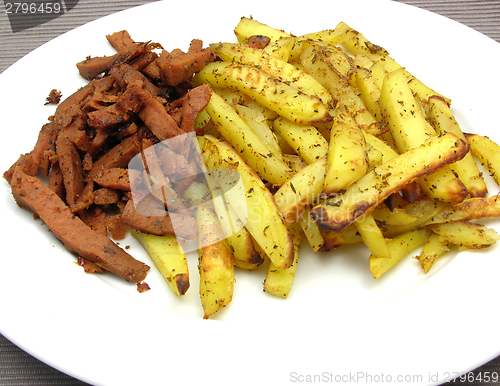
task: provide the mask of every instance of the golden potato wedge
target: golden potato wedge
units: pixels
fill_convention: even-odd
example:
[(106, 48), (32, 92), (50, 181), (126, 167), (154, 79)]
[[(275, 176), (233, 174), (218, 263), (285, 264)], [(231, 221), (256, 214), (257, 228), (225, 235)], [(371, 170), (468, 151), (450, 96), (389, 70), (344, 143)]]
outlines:
[(327, 161), (324, 184), (322, 193), (327, 196), (334, 195), (349, 188), (354, 183), (365, 175), (369, 166), (365, 139), (362, 131), (358, 126), (335, 119), (328, 148)]
[(444, 207), (423, 222), (425, 225), (449, 222), (458, 221), (467, 221), (493, 217), (500, 217), (500, 196), (496, 195), (488, 198), (478, 197), (465, 200), (462, 203), (453, 205), (448, 205)]
[(265, 280), (264, 281), (264, 291), (272, 295), (278, 296), (283, 298), (287, 297), (292, 287), (294, 280), (299, 258), (299, 248), (303, 233), (299, 223), (294, 223), (289, 227), (289, 231), (292, 237), (294, 248), (294, 259), (292, 265), (288, 268), (283, 269), (277, 268), (270, 260), (268, 267)]
[(496, 243), (500, 238), (496, 231), (492, 228), (489, 228), (482, 224), (474, 223), (466, 221), (461, 221), (457, 222), (429, 225), (430, 229), (452, 243), (460, 247), (464, 247), (470, 249), (480, 249), (489, 247)]
[(364, 243), (374, 257), (385, 258), (391, 258), (391, 253), (388, 244), (381, 231), (374, 219), (372, 215), (365, 215), (362, 221), (355, 221), (354, 224), (356, 227), (362, 238)]
[(324, 157), (309, 165), (301, 170), (288, 181), (274, 194), (274, 198), (283, 217), (288, 224), (297, 221), (308, 205), (313, 203), (319, 196), (323, 188), (326, 165), (326, 157)]
[(273, 184), (280, 186), (291, 178), (291, 169), (283, 160), (273, 155), (272, 151), (263, 143), (255, 133), (237, 113), (233, 107), (228, 104), (219, 96), (213, 92), (211, 98), (205, 109), (208, 113), (225, 139), (236, 149), (244, 160), (263, 178)]
[(334, 249), (344, 245), (349, 245), (359, 243), (363, 241), (361, 236), (354, 224), (351, 224), (339, 231), (332, 231), (326, 230), (320, 227), (320, 231), (322, 235), (324, 242), (323, 246), (318, 250), (321, 252), (328, 252), (334, 250)]
[[(471, 153), (469, 153), (461, 160), (449, 166), (456, 172), (468, 191), (471, 197), (485, 197), (488, 191), (486, 184)], [(438, 134), (449, 132), (453, 133), (465, 141), (465, 136), (460, 127), (446, 101), (442, 97), (436, 96), (432, 96), (428, 99), (429, 105), (429, 116), (432, 120)], [(500, 146), (497, 158), (500, 158)]]
[(237, 40), (242, 44), (247, 43), (250, 36), (256, 35), (260, 35), (270, 37), (271, 41), (275, 41), (283, 37), (292, 37), (289, 33), (273, 28), (263, 23), (257, 21), (251, 18), (242, 17), (237, 25), (234, 30)]
[(196, 209), (196, 217), (198, 228), (199, 243), (200, 247), (198, 250), (199, 256), (199, 263), (198, 267), (200, 276), (200, 298), (204, 313), (203, 319), (207, 319), (215, 313), (225, 307), (231, 302), (234, 290), (234, 262), (231, 252), (224, 242), (224, 235), (214, 212), (210, 208), (201, 206)]
[(307, 95), (320, 99), (325, 106), (331, 106), (334, 102), (332, 95), (310, 74), (285, 61), (281, 60), (266, 53), (261, 50), (252, 48), (246, 45), (235, 44), (231, 43), (219, 43), (209, 45), (218, 55), (224, 62), (234, 62), (254, 66), (273, 77)]
[(257, 67), (235, 63), (221, 62), (212, 62), (196, 74), (193, 80), (195, 85), (207, 83), (214, 87), (226, 87), (236, 89), (240, 91), (258, 102), (262, 105), (293, 122), (308, 124), (330, 122), (332, 118), (324, 104), (316, 97), (307, 95)]
[(398, 263), (414, 249), (424, 244), (432, 232), (428, 228), (418, 230), (414, 230), (397, 236), (391, 240), (388, 244), (390, 250), (391, 256), (390, 258), (377, 257), (372, 255), (369, 259), (370, 270), (375, 279), (378, 279), (391, 268), (395, 266)]
[[(398, 149), (402, 153), (421, 145), (429, 138), (433, 136), (435, 132), (417, 107), (417, 103), (408, 84), (404, 69), (400, 68), (388, 74), (384, 79), (379, 102), (382, 114), (389, 127)], [(430, 174), (419, 180), (419, 184), (426, 195), (437, 200), (453, 203), (461, 202), (469, 195), (465, 186), (447, 165), (434, 173)]]
[[(432, 96), (439, 96), (445, 99), (449, 106), (451, 104), (451, 100), (443, 95), (435, 91), (426, 85), (409, 72), (404, 68), (403, 71), (407, 79), (407, 82), (413, 93), (418, 95), (424, 100), (428, 100)], [(402, 66), (395, 61), (391, 56), (385, 56), (380, 58), (378, 62), (384, 69), (388, 73), (403, 68)]]
[(236, 105), (235, 109), (239, 116), (251, 127), (254, 132), (264, 144), (271, 151), (275, 157), (283, 159), (283, 154), (276, 137), (269, 125), (267, 119), (261, 111), (242, 105)]
[(500, 185), (500, 145), (488, 138), (488, 137), (477, 134), (467, 134), (465, 136), (471, 147), (472, 154), (478, 158), (482, 164), (486, 167), (493, 178), (494, 178), (498, 185)]
[(245, 226), (255, 241), (259, 244), (271, 261), (279, 268), (287, 268), (293, 263), (293, 242), (273, 196), (257, 174), (228, 143), (206, 135), (201, 146), (204, 161), (211, 174), (218, 169), (229, 169), (238, 172), (245, 191), (246, 199), (244, 203), (239, 200), (228, 200), (229, 204), (240, 217), (246, 215), (247, 219)]
[(190, 286), (188, 265), (186, 257), (174, 234), (161, 236), (149, 234), (130, 228), (130, 233), (142, 246), (174, 294), (178, 296), (184, 295)]
[(309, 244), (312, 250), (316, 253), (321, 250), (325, 242), (320, 228), (316, 222), (311, 219), (310, 214), (310, 210), (306, 209), (301, 215), (298, 220), (304, 234), (305, 234)]
[(288, 145), (306, 162), (310, 164), (327, 155), (328, 145), (326, 140), (314, 126), (310, 125), (303, 125), (295, 123), (281, 117), (274, 120), (273, 127), (276, 133), (287, 142)]
[(271, 42), (262, 50), (271, 56), (275, 57), (288, 63), (294, 44), (295, 46), (296, 39), (292, 37), (282, 37), (278, 39)]
[(312, 45), (304, 51), (301, 56), (301, 62), (305, 69), (310, 74), (332, 94), (342, 107), (342, 111), (349, 111), (355, 121), (363, 130), (376, 135), (380, 135), (382, 131), (381, 123), (376, 120), (367, 108), (363, 101), (356, 91), (349, 83), (347, 79), (330, 62), (325, 51), (321, 45)]
[(450, 251), (451, 243), (440, 235), (436, 233), (432, 233), (425, 242), (425, 243), (419, 256), (418, 257), (419, 262), (425, 274), (427, 274), (435, 262), (442, 256), (447, 252)]
[(314, 219), (324, 228), (338, 231), (363, 215), (370, 214), (374, 208), (391, 194), (400, 190), (403, 186), (417, 178), (427, 175), (444, 166), (463, 158), (469, 149), (467, 144), (450, 132), (438, 137), (431, 137), (422, 145), (398, 156), (376, 167), (355, 183), (343, 194), (314, 207), (311, 212)]

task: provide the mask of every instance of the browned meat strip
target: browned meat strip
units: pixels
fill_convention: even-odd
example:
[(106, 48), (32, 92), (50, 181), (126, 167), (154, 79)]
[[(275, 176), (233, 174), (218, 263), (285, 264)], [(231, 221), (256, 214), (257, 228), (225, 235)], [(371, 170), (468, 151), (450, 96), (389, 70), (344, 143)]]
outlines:
[[(137, 209), (132, 199), (128, 201), (121, 215), (122, 221), (129, 226), (140, 231), (157, 235), (175, 234), (177, 236), (185, 239), (192, 240), (196, 237), (196, 223), (194, 217), (186, 216), (176, 213), (170, 213), (164, 210), (164, 206), (161, 202), (155, 199), (151, 194), (142, 199)], [(173, 220), (175, 223), (175, 228), (174, 230)]]
[(195, 40), (191, 43), (194, 48), (189, 50), (188, 53), (182, 54), (176, 54), (166, 58), (161, 56), (156, 61), (160, 72), (161, 78), (164, 84), (174, 86), (191, 79), (194, 73), (200, 70), (209, 63), (216, 59), (216, 54), (211, 48), (199, 49), (200, 45), (200, 40)]
[(117, 51), (128, 50), (135, 47), (137, 44), (131, 37), (127, 30), (122, 30), (106, 36), (106, 38), (113, 48)]
[(111, 205), (117, 203), (120, 198), (120, 196), (116, 190), (108, 188), (102, 188), (95, 190), (93, 193), (93, 202), (94, 204), (103, 206), (106, 205)]
[(126, 62), (148, 51), (148, 43), (141, 43), (129, 49), (122, 50), (112, 56), (94, 57), (95, 58), (87, 57), (84, 61), (77, 63), (77, 67), (81, 76), (86, 79), (91, 80), (95, 78), (102, 73), (108, 70), (115, 65)]
[(168, 113), (164, 105), (151, 94), (147, 98), (147, 99), (143, 101), (143, 107), (138, 114), (140, 118), (144, 123), (158, 139), (162, 141), (174, 137), (183, 133), (173, 118)]
[(110, 69), (109, 74), (117, 83), (124, 90), (128, 85), (135, 84), (139, 84), (146, 90), (153, 95), (158, 95), (160, 89), (152, 83), (139, 71), (134, 68), (128, 64), (124, 63), (119, 65), (114, 66)]
[(64, 185), (66, 193), (66, 201), (72, 210), (76, 210), (75, 206), (84, 188), (83, 168), (80, 156), (74, 145), (66, 135), (59, 135), (56, 144), (56, 152), (63, 177)]
[(128, 172), (128, 170), (124, 168), (111, 168), (103, 171), (94, 178), (94, 181), (100, 186), (109, 188), (122, 190), (126, 191), (130, 191), (131, 189)]
[(23, 169), (25, 173), (33, 176), (37, 174), (46, 151), (53, 149), (58, 132), (58, 126), (53, 122), (44, 125), (40, 131), (36, 145), (31, 152), (20, 156), (20, 157), (4, 174), (4, 178), (9, 182), (10, 182), (13, 172), (16, 167), (19, 167)]
[(131, 282), (142, 282), (145, 278), (149, 267), (143, 263), (135, 259), (118, 246), (106, 236), (94, 231), (83, 222), (79, 217), (75, 216), (60, 198), (39, 179), (23, 173), (20, 169), (15, 169), (11, 184), (13, 194), (19, 206), (32, 211), (40, 217), (58, 239), (62, 241), (66, 248), (87, 260), (94, 262), (99, 266), (122, 277)]
[(101, 129), (116, 126), (116, 125), (128, 122), (141, 108), (144, 91), (140, 88), (134, 85), (132, 85), (126, 89), (114, 104), (89, 113), (87, 122), (89, 126), (97, 129)]
[(92, 168), (88, 174), (87, 181), (91, 181), (96, 176), (104, 170), (111, 168), (125, 168), (133, 157), (139, 153), (141, 149), (141, 141), (138, 135), (136, 134), (126, 138), (93, 163)]
[(186, 96), (185, 100), (182, 106), (181, 115), (181, 129), (186, 133), (194, 131), (194, 126), (195, 120), (197, 116), (206, 106), (210, 100), (212, 93), (211, 87), (208, 85), (201, 85), (189, 91)]

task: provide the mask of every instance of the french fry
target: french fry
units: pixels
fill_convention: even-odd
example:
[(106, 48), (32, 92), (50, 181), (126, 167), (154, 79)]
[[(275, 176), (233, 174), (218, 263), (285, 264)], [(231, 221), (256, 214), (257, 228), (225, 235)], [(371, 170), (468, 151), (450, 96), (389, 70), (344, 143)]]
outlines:
[(400, 190), (403, 186), (417, 178), (427, 175), (444, 166), (457, 161), (467, 154), (469, 148), (467, 144), (450, 132), (439, 137), (430, 137), (426, 143), (416, 148), (402, 154), (373, 169), (349, 188), (345, 193), (314, 207), (311, 212), (312, 216), (324, 229), (340, 230), (362, 215), (371, 213), (375, 207), (391, 194)]
[(299, 223), (294, 223), (289, 227), (289, 231), (292, 237), (294, 248), (294, 260), (292, 264), (289, 268), (282, 269), (278, 268), (270, 261), (268, 267), (265, 280), (264, 281), (264, 291), (270, 294), (284, 298), (288, 296), (293, 284), (299, 258), (299, 248), (303, 233)]
[(238, 41), (242, 44), (246, 44), (250, 36), (257, 35), (268, 36), (271, 40), (271, 42), (278, 40), (283, 37), (291, 37), (290, 34), (280, 30), (275, 29), (257, 21), (251, 18), (242, 17), (239, 22), (234, 31)]
[[(246, 228), (268, 257), (279, 268), (287, 268), (293, 263), (293, 242), (286, 226), (282, 218), (273, 196), (253, 169), (247, 165), (238, 153), (228, 143), (205, 135), (201, 148), (204, 161), (210, 170), (225, 169), (233, 170), (239, 173), (245, 192), (246, 202), (242, 203), (237, 200), (228, 200), (229, 204), (240, 217), (242, 213), (247, 216)], [(245, 203), (245, 208), (240, 208)]]
[(305, 234), (309, 244), (312, 250), (316, 253), (321, 250), (325, 242), (325, 241), (322, 235), (321, 230), (317, 223), (311, 219), (309, 210), (305, 210), (301, 215), (298, 220), (304, 234)]
[(390, 258), (377, 257), (372, 255), (369, 259), (370, 270), (375, 279), (378, 279), (391, 268), (395, 266), (398, 263), (414, 249), (424, 244), (431, 233), (430, 229), (424, 228), (425, 229), (415, 230), (397, 236), (391, 240), (388, 244), (390, 250), (391, 256)]
[(432, 233), (425, 242), (425, 243), (419, 256), (418, 257), (419, 262), (425, 274), (427, 274), (436, 261), (447, 252), (450, 251), (451, 243), (440, 235), (436, 233)]
[(203, 319), (207, 319), (215, 313), (228, 305), (232, 299), (234, 288), (234, 262), (231, 252), (224, 242), (224, 235), (214, 212), (209, 207), (199, 206), (196, 211), (196, 215), (200, 248), (198, 250), (199, 255), (200, 295), (201, 302), (204, 313)]
[(331, 231), (320, 228), (321, 233), (323, 237), (324, 243), (320, 250), (322, 252), (328, 252), (333, 250), (341, 246), (354, 244), (363, 242), (361, 235), (354, 224), (351, 224), (339, 231)]
[[(430, 137), (434, 136), (434, 130), (427, 122), (417, 107), (415, 99), (407, 83), (407, 79), (403, 67), (387, 74), (384, 81), (379, 102), (382, 114), (387, 122), (398, 149), (402, 153), (421, 145)], [(454, 174), (450, 167), (446, 166), (437, 171), (422, 178), (419, 183), (426, 195), (437, 200), (453, 203), (461, 202), (467, 197), (468, 191), (462, 182)]]
[(271, 42), (262, 50), (271, 56), (275, 57), (286, 62), (289, 60), (293, 47), (295, 44), (295, 39), (291, 37), (282, 37), (278, 39)]
[(220, 43), (218, 44), (212, 44), (211, 47), (223, 61), (240, 63), (257, 67), (261, 70), (273, 77), (305, 94), (315, 98), (319, 98), (325, 106), (331, 106), (334, 102), (332, 95), (310, 74), (285, 61), (272, 56), (261, 50), (252, 48), (246, 45), (242, 45), (229, 43)]
[(174, 234), (159, 236), (142, 232), (131, 228), (130, 231), (131, 235), (139, 242), (153, 262), (155, 266), (161, 274), (174, 294), (178, 296), (184, 295), (190, 286), (189, 279), (189, 271), (186, 257)]
[(482, 224), (475, 223), (464, 221), (460, 222), (448, 223), (429, 225), (430, 229), (452, 243), (460, 247), (464, 247), (470, 249), (480, 249), (489, 247), (497, 242), (500, 238), (496, 231), (492, 228), (489, 228)]
[(261, 111), (242, 105), (236, 105), (235, 109), (240, 117), (251, 127), (253, 131), (272, 153), (275, 157), (283, 159), (282, 151), (279, 145), (278, 141), (273, 132), (270, 128), (266, 118)]
[(326, 140), (313, 125), (303, 125), (291, 122), (281, 117), (273, 121), (273, 127), (277, 134), (286, 141), (289, 146), (293, 148), (296, 153), (306, 162), (310, 164), (327, 155), (328, 144)]
[(288, 224), (297, 221), (307, 206), (313, 203), (319, 196), (323, 188), (326, 165), (326, 157), (324, 157), (309, 165), (301, 170), (285, 183), (280, 188), (274, 195), (275, 200), (283, 217)]
[(413, 93), (418, 94), (422, 100), (428, 100), (432, 96), (438, 96), (442, 97), (446, 101), (448, 105), (451, 105), (451, 100), (443, 95), (435, 91), (426, 85), (409, 72), (399, 64), (390, 56), (385, 56), (378, 61), (387, 73), (403, 68), (403, 71), (407, 79), (407, 82)]
[(426, 225), (433, 224), (457, 221), (467, 221), (495, 217), (500, 217), (500, 196), (492, 196), (488, 198), (474, 198), (468, 199), (459, 204), (445, 206), (438, 211), (434, 213), (422, 223)]
[(214, 87), (225, 87), (237, 89), (271, 110), (293, 122), (308, 124), (330, 122), (332, 118), (324, 104), (318, 98), (307, 95), (254, 66), (235, 63), (221, 62), (215, 62), (208, 65), (195, 75), (193, 82), (197, 84), (207, 83)]
[(482, 164), (486, 167), (493, 178), (494, 178), (498, 185), (500, 185), (500, 145), (499, 145), (487, 137), (476, 134), (465, 134), (466, 138), (470, 145), (472, 154), (478, 158)]
[[(488, 192), (486, 184), (481, 174), (471, 153), (469, 153), (461, 160), (450, 166), (457, 174), (467, 189), (471, 197), (485, 197)], [(436, 131), (440, 134), (448, 132), (452, 132), (460, 138), (466, 140), (462, 131), (447, 103), (442, 97), (432, 96), (428, 99), (429, 103), (429, 117), (433, 120)], [(500, 158), (500, 151), (497, 157)]]
[(228, 104), (219, 96), (213, 92), (211, 98), (205, 109), (208, 113), (225, 139), (237, 150), (245, 161), (266, 180), (273, 184), (281, 185), (291, 178), (291, 170), (285, 162), (277, 157), (273, 157), (273, 153), (269, 149), (259, 138), (255, 133), (236, 112), (233, 107)]
[(319, 83), (323, 85), (342, 106), (341, 110), (350, 112), (356, 122), (363, 130), (379, 136), (382, 132), (382, 126), (380, 122), (377, 122), (353, 87), (352, 88), (347, 79), (335, 68), (329, 60), (324, 48), (319, 45), (312, 45), (304, 51), (301, 56), (301, 62), (306, 71), (312, 75)]
[(363, 221), (355, 221), (354, 223), (363, 240), (363, 241), (374, 257), (385, 258), (391, 258), (391, 253), (388, 244), (382, 233), (380, 229), (376, 223), (372, 215), (368, 215), (363, 217)]
[(357, 126), (340, 121), (336, 119), (332, 128), (332, 132), (328, 149), (327, 162), (324, 186), (322, 193), (328, 196), (336, 194), (347, 189), (366, 174), (369, 166), (365, 140), (362, 130)]

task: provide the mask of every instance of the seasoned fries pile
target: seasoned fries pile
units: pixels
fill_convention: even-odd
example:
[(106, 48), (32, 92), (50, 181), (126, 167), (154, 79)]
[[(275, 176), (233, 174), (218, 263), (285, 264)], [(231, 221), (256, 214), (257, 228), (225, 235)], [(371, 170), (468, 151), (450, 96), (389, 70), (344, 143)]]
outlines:
[[(147, 170), (139, 196), (153, 198), (172, 219), (184, 216), (190, 225), (181, 236), (173, 226), (168, 231), (154, 233), (128, 219), (134, 200), (134, 191), (121, 197), (120, 213), (114, 217), (114, 225), (122, 219), (134, 237), (141, 243), (175, 295), (181, 296), (188, 290), (190, 281), (184, 241), (193, 238), (194, 227), (198, 243), (200, 295), (204, 318), (208, 318), (231, 302), (235, 283), (235, 267), (249, 271), (267, 263), (264, 292), (286, 298), (291, 290), (300, 257), (299, 246), (304, 235), (314, 253), (335, 254), (335, 248), (363, 242), (371, 254), (366, 265), (376, 280), (419, 247), (421, 252), (415, 257), (426, 274), (439, 258), (455, 248), (471, 250), (491, 247), (500, 237), (496, 231), (474, 220), (500, 216), (500, 199), (497, 192), (489, 192), (477, 162), (478, 160), (500, 184), (500, 146), (483, 135), (463, 133), (451, 109), (451, 99), (431, 89), (394, 60), (384, 48), (374, 44), (342, 21), (333, 29), (297, 37), (249, 18), (241, 18), (234, 31), (239, 43), (223, 42), (211, 44), (205, 53), (212, 58), (189, 79), (189, 90), (202, 90), (207, 99), (192, 118), (191, 130), (184, 130), (184, 117), (176, 122), (180, 131), (163, 137), (154, 131), (158, 124), (149, 120), (143, 104), (132, 112), (149, 128), (138, 149)], [(166, 170), (171, 167), (147, 156), (147, 148), (190, 132), (197, 134), (195, 140), (180, 151), (191, 164), (206, 171), (190, 179), (180, 191)], [(164, 56), (159, 55), (143, 76), (149, 79), (155, 76), (162, 86), (170, 83)], [(127, 179), (132, 183), (140, 173), (129, 166)], [(134, 80), (133, 85), (141, 90), (149, 83)], [(182, 96), (179, 103), (189, 104), (189, 97)], [(239, 181), (241, 189), (238, 193), (234, 181)], [(172, 206), (175, 200), (186, 205)], [(168, 105), (173, 112), (176, 101)], [(98, 177), (103, 178), (104, 170), (99, 170)], [(105, 69), (111, 72), (116, 63)]]

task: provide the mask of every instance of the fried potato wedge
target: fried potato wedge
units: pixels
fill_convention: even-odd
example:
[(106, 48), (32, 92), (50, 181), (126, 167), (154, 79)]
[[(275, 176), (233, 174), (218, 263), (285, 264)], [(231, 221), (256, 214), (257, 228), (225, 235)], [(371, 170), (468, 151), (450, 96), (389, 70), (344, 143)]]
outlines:
[(478, 134), (465, 134), (466, 138), (470, 145), (472, 154), (478, 158), (482, 164), (486, 167), (493, 178), (494, 178), (498, 185), (500, 185), (500, 145), (485, 136), (482, 136)]
[(270, 260), (268, 267), (265, 280), (264, 281), (264, 291), (270, 294), (284, 298), (288, 296), (293, 284), (299, 259), (299, 248), (303, 233), (299, 223), (294, 223), (289, 227), (289, 231), (292, 237), (294, 248), (294, 259), (292, 264), (290, 267), (283, 269), (277, 268)]
[(234, 62), (254, 66), (265, 72), (273, 77), (307, 95), (318, 98), (322, 101), (325, 106), (331, 106), (334, 102), (332, 95), (310, 74), (287, 62), (272, 56), (261, 50), (252, 48), (246, 45), (235, 44), (231, 43), (210, 44), (210, 46), (224, 62)]
[(239, 173), (245, 192), (245, 204), (235, 200), (227, 200), (229, 204), (239, 216), (248, 216), (245, 226), (252, 236), (277, 268), (287, 268), (292, 264), (294, 255), (293, 248), (293, 242), (273, 196), (254, 170), (244, 162), (243, 158), (228, 143), (209, 136), (205, 136), (201, 147), (204, 161), (211, 173), (218, 169), (226, 169), (233, 170)]
[(373, 257), (387, 258), (391, 258), (391, 253), (388, 244), (381, 231), (374, 219), (372, 215), (366, 215), (362, 221), (355, 221), (354, 223), (363, 240), (363, 241), (371, 253)]
[(311, 74), (318, 82), (324, 86), (343, 107), (341, 110), (349, 111), (355, 121), (363, 130), (379, 136), (382, 132), (381, 123), (376, 120), (367, 108), (363, 101), (354, 88), (350, 85), (348, 80), (334, 66), (330, 61), (324, 48), (320, 45), (312, 45), (304, 51), (301, 56), (301, 63), (307, 72)]
[(358, 126), (335, 119), (329, 144), (327, 156), (327, 162), (324, 186), (322, 193), (328, 196), (336, 194), (347, 189), (366, 174), (369, 166), (366, 144), (362, 130)]
[(205, 109), (211, 117), (217, 128), (225, 139), (238, 151), (241, 156), (262, 178), (271, 183), (280, 186), (291, 178), (292, 172), (290, 168), (283, 160), (273, 155), (272, 151), (266, 146), (244, 120), (239, 116), (234, 108), (223, 100), (218, 94), (212, 93), (211, 98)]
[[(403, 68), (401, 68), (385, 75), (379, 102), (381, 111), (389, 127), (398, 149), (402, 153), (421, 145), (430, 137), (435, 136), (435, 131), (426, 120), (419, 108), (410, 88)], [(464, 184), (447, 165), (435, 173), (430, 174), (419, 180), (419, 184), (426, 195), (437, 200), (453, 203), (461, 202), (468, 196), (468, 192)]]
[(196, 217), (198, 228), (199, 243), (200, 247), (198, 250), (199, 256), (199, 263), (198, 267), (200, 276), (200, 298), (204, 314), (203, 318), (207, 319), (218, 311), (225, 307), (231, 302), (234, 290), (234, 262), (231, 252), (224, 242), (224, 235), (214, 212), (209, 207), (199, 206), (196, 211)]
[(319, 226), (310, 216), (310, 210), (308, 209), (302, 213), (303, 214), (299, 217), (298, 221), (303, 231), (312, 250), (316, 253), (321, 250), (325, 242)]
[(315, 207), (310, 211), (313, 217), (323, 228), (331, 230), (340, 230), (354, 221), (361, 216), (371, 213), (375, 207), (393, 193), (398, 191), (404, 186), (415, 179), (431, 173), (464, 157), (469, 150), (469, 145), (450, 132), (438, 137), (430, 137), (423, 145), (402, 154), (376, 167), (355, 183), (343, 194), (335, 197)]
[(398, 263), (414, 249), (424, 244), (432, 232), (428, 228), (418, 230), (414, 230), (395, 237), (388, 244), (390, 250), (391, 256), (390, 258), (377, 257), (372, 255), (369, 259), (370, 270), (375, 279), (378, 279), (391, 268), (395, 266)]
[(320, 248), (320, 252), (328, 252), (333, 250), (341, 246), (354, 244), (359, 243), (363, 241), (361, 236), (355, 225), (352, 224), (339, 231), (331, 231), (320, 228), (321, 233), (323, 237), (324, 243), (322, 247)]
[[(472, 153), (468, 153), (462, 160), (455, 162), (451, 167), (457, 174), (467, 189), (471, 197), (485, 197), (488, 192), (486, 184), (473, 157)], [(432, 96), (428, 99), (429, 103), (429, 115), (433, 122), (437, 132), (440, 134), (448, 132), (452, 132), (460, 138), (466, 140), (465, 136), (460, 127), (446, 101), (442, 97), (436, 96)], [(496, 158), (500, 160), (500, 148)]]
[(310, 164), (327, 155), (328, 148), (328, 144), (326, 140), (314, 126), (310, 125), (303, 125), (292, 122), (281, 117), (279, 117), (273, 121), (273, 127), (276, 133), (282, 137), (306, 163)]
[[(451, 104), (451, 100), (443, 95), (430, 88), (404, 68), (403, 70), (405, 75), (407, 79), (407, 82), (413, 93), (419, 95), (422, 100), (428, 100), (432, 96), (439, 96), (445, 100), (449, 106)], [(384, 56), (378, 61), (387, 73), (394, 71), (403, 67), (395, 61), (392, 57), (388, 56)]]
[(274, 198), (282, 215), (287, 223), (292, 223), (298, 220), (308, 205), (313, 203), (319, 196), (323, 188), (326, 165), (326, 156), (303, 168), (288, 181), (274, 194)]
[(278, 40), (283, 37), (292, 37), (289, 33), (271, 27), (263, 23), (257, 21), (251, 18), (242, 17), (237, 25), (234, 30), (237, 40), (242, 44), (247, 44), (249, 36), (259, 35), (266, 36), (270, 38), (272, 42)]
[(194, 84), (208, 83), (213, 87), (226, 87), (236, 89), (240, 91), (271, 110), (291, 121), (304, 124), (309, 124), (329, 122), (332, 118), (322, 101), (316, 97), (307, 95), (257, 67), (235, 63), (221, 62), (212, 62), (194, 76)]
[(500, 217), (500, 196), (497, 195), (486, 198), (479, 197), (468, 199), (459, 204), (451, 205), (447, 205), (427, 219), (423, 224), (427, 225), (441, 223), (459, 221), (467, 221), (493, 217)]
[(480, 249), (489, 247), (496, 243), (500, 238), (496, 231), (492, 228), (489, 228), (482, 224), (475, 223), (464, 221), (448, 223), (429, 225), (430, 229), (452, 243), (460, 247), (464, 247), (470, 249)]
[(419, 256), (418, 257), (419, 262), (425, 274), (427, 274), (436, 261), (447, 252), (450, 251), (451, 243), (440, 235), (436, 233), (432, 233), (425, 242), (425, 243)]
[(164, 235), (160, 236), (146, 233), (130, 228), (130, 233), (142, 246), (174, 294), (178, 296), (184, 295), (190, 286), (188, 265), (186, 257), (174, 234)]

